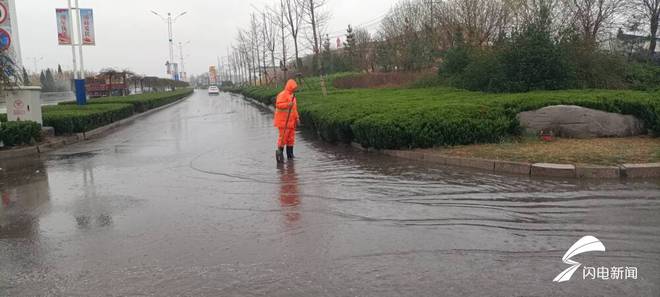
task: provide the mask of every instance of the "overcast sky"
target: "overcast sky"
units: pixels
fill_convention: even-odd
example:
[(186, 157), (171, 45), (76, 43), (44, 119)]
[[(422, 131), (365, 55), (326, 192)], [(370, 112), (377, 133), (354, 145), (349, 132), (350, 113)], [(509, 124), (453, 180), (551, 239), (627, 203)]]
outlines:
[[(85, 48), (85, 63), (86, 69), (97, 71), (104, 67), (110, 66), (122, 69), (130, 69), (141, 74), (165, 76), (165, 62), (168, 58), (167, 26), (161, 19), (150, 13), (150, 9), (165, 14), (169, 11), (176, 14), (187, 10), (188, 14), (179, 19), (174, 27), (175, 41), (192, 42), (184, 49), (184, 56), (189, 55), (186, 62), (186, 70), (191, 74), (198, 74), (207, 71), (209, 65), (215, 64), (216, 57), (226, 55), (227, 48), (235, 39), (237, 28), (248, 26), (250, 14), (254, 10), (251, 6), (261, 7), (278, 2), (277, 0), (244, 0), (238, 1), (218, 0), (80, 0), (80, 7), (94, 9), (96, 28), (97, 46)], [(66, 0), (16, 0), (16, 5), (18, 17), (22, 54), (25, 66), (32, 71), (34, 67), (34, 58), (44, 57), (38, 64), (40, 68), (50, 67), (55, 68), (60, 63), (64, 69), (71, 69), (71, 48), (57, 45), (55, 9), (67, 6)], [(327, 8), (332, 17), (328, 30), (331, 35), (339, 35), (350, 24), (372, 23), (382, 17), (397, 0), (328, 0)]]

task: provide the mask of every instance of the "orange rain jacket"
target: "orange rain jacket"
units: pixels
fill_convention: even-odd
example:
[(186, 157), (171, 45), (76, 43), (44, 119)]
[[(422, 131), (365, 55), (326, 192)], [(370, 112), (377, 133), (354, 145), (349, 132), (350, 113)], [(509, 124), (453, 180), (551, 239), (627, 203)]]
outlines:
[[(297, 103), (294, 94), (298, 87), (297, 83), (293, 80), (289, 80), (286, 85), (285, 89), (277, 97), (275, 108), (276, 108), (274, 122), (275, 127), (282, 128), (295, 129), (299, 118), (297, 107)], [(294, 103), (291, 109), (291, 113), (289, 117), (288, 126), (287, 123), (287, 117), (289, 112), (290, 106), (288, 105), (292, 102)]]

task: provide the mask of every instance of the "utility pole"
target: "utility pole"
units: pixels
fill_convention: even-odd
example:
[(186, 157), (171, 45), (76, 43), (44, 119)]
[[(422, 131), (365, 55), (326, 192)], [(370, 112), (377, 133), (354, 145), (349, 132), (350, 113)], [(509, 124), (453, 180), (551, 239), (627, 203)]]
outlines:
[[(87, 98), (84, 72), (83, 53), (82, 27), (80, 13), (79, 1), (75, 0), (75, 8), (73, 5), (72, 0), (68, 0), (69, 18), (69, 27), (71, 31), (71, 43), (73, 67), (75, 92), (76, 96), (76, 101), (78, 105), (86, 105)], [(80, 67), (77, 66), (76, 50), (76, 46), (79, 46), (80, 63)], [(74, 28), (74, 15), (76, 18), (76, 25)], [(76, 43), (76, 34), (78, 39)], [(79, 68), (80, 72), (77, 72)]]
[[(172, 13), (168, 12), (166, 17), (154, 11), (150, 11), (155, 15), (161, 18), (167, 24), (168, 28), (169, 52), (169, 60), (168, 62), (171, 68), (174, 62), (174, 45), (173, 30), (173, 26), (179, 18), (188, 12), (183, 12), (176, 16), (172, 18)], [(172, 77), (175, 81), (178, 77), (177, 69), (170, 68)]]

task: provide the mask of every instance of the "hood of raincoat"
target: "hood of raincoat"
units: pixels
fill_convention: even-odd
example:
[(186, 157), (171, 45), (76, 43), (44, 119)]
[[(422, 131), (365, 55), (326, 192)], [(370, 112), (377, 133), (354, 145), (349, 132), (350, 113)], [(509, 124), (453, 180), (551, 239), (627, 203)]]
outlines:
[(293, 93), (297, 91), (298, 87), (296, 81), (291, 79), (292, 80), (288, 80), (288, 81), (285, 88), (286, 91), (292, 94)]

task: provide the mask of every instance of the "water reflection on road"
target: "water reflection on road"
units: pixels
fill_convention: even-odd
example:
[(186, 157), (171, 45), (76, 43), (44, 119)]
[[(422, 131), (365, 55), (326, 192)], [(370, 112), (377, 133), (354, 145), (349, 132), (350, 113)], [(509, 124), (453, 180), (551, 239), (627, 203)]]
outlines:
[[(68, 147), (37, 160), (0, 162), (0, 296), (143, 296), (593, 296), (659, 296), (660, 292), (660, 183), (654, 180), (603, 182), (584, 182), (495, 175), (393, 159), (321, 142), (302, 134), (297, 149), (298, 160), (277, 168), (274, 162), (274, 135), (271, 113), (233, 95), (214, 97), (198, 92), (189, 100), (150, 116), (103, 139)], [(595, 235), (606, 244), (608, 252), (579, 258), (591, 266), (639, 266), (639, 281), (589, 282), (578, 279), (563, 285), (554, 285), (551, 280), (567, 266), (560, 261), (565, 251), (583, 235)]]

